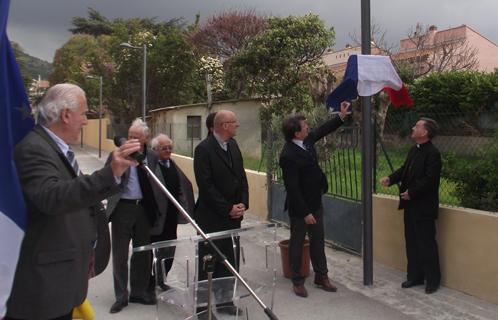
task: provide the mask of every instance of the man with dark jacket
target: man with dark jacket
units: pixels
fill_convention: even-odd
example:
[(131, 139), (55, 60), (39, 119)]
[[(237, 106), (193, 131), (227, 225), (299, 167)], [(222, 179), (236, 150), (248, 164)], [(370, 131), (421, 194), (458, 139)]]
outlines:
[[(151, 251), (137, 252), (132, 253), (128, 269), (129, 250), (130, 240), (134, 248), (150, 244), (150, 230), (156, 219), (158, 207), (156, 195), (153, 191), (153, 183), (143, 168), (135, 167), (124, 172), (120, 185), (120, 192), (108, 198), (107, 213), (111, 222), (112, 240), (112, 254), (114, 289), (116, 300), (110, 309), (110, 313), (120, 312), (129, 302), (150, 305), (156, 304), (155, 294), (149, 285), (151, 270)], [(146, 147), (149, 136), (149, 128), (140, 118), (133, 121), (128, 131), (128, 139), (137, 139), (140, 143), (140, 152), (145, 154), (145, 162), (153, 172), (157, 165), (157, 156)], [(128, 291), (128, 273), (130, 281), (130, 291)]]
[(308, 125), (304, 116), (300, 115), (293, 115), (284, 120), (282, 130), (286, 141), (281, 152), (279, 163), (282, 170), (284, 183), (287, 194), (286, 201), (286, 207), (289, 213), (291, 229), (289, 249), (289, 261), (292, 274), (293, 290), (296, 295), (307, 298), (307, 291), (304, 285), (305, 278), (300, 274), (303, 244), (307, 233), (310, 240), (310, 254), (315, 277), (314, 284), (326, 291), (334, 292), (338, 289), (330, 283), (324, 249), (324, 233), (322, 195), (328, 190), (328, 183), (324, 174), (318, 165), (317, 156), (314, 145), (317, 141), (334, 131), (343, 124), (343, 120), (347, 114), (348, 102), (342, 102), (339, 116), (332, 118), (313, 131), (309, 131)]
[[(194, 170), (199, 192), (199, 196), (194, 211), (194, 217), (198, 225), (204, 232), (208, 233), (239, 228), (245, 212), (249, 206), (248, 184), (243, 164), (243, 159), (237, 143), (233, 138), (239, 125), (235, 113), (225, 110), (220, 110), (215, 115), (213, 134), (206, 137), (195, 149), (194, 162)], [(230, 263), (238, 270), (239, 250), (238, 240), (236, 238), (235, 249), (231, 239), (222, 239), (214, 241)], [(213, 278), (217, 278), (231, 276), (231, 274), (219, 260), (214, 263)], [(219, 311), (234, 314), (240, 311), (231, 303), (226, 303)], [(212, 252), (207, 246), (200, 244), (199, 253), (200, 258)], [(206, 272), (200, 269), (199, 280), (207, 279)], [(204, 265), (200, 260), (199, 266)], [(232, 289), (226, 288), (227, 292)]]
[(126, 156), (139, 150), (139, 140), (130, 140), (115, 151), (108, 166), (89, 175), (82, 174), (70, 145), (78, 142), (82, 126), (87, 124), (86, 112), (88, 111), (85, 94), (81, 88), (72, 84), (58, 84), (49, 89), (37, 107), (37, 125), (15, 148), (14, 157), (27, 209), (27, 227), (22, 244), (11, 293), (7, 303), (6, 320), (15, 319), (45, 319), (71, 320), (73, 308), (82, 304), (87, 295), (90, 259), (96, 239), (96, 231), (93, 206), (99, 205), (102, 200), (119, 190), (117, 182), (130, 165), (136, 165), (135, 161), (126, 160)]
[(440, 271), (438, 251), (436, 239), (436, 228), (435, 221), (438, 217), (439, 203), (439, 194), (440, 175), (442, 166), (440, 152), (431, 142), (438, 130), (438, 125), (432, 118), (421, 118), (412, 129), (411, 138), (417, 143), (410, 150), (402, 167), (388, 177), (383, 177), (380, 181), (382, 185), (387, 186), (400, 183), (400, 198), (399, 209), (404, 209), (404, 217), (406, 249), (408, 263), (407, 268), (407, 281), (402, 283), (402, 288), (408, 288), (423, 284), (425, 278), (426, 282), (425, 292), (430, 295), (439, 288), (441, 275)]
[[(158, 158), (158, 163), (154, 173), (171, 194), (180, 204), (185, 209), (189, 215), (193, 215), (194, 201), (194, 196), (191, 182), (176, 164), (171, 157), (173, 146), (173, 142), (166, 134), (160, 134), (151, 140), (151, 148), (156, 154)], [(177, 227), (179, 223), (186, 223), (187, 219), (183, 217), (174, 204), (155, 186), (153, 190), (156, 196), (159, 215), (151, 229), (151, 242), (156, 242), (177, 239)], [(157, 249), (155, 256), (156, 260), (155, 269), (155, 273), (156, 279), (151, 278), (151, 284), (157, 283), (161, 290), (166, 291), (171, 289), (166, 283), (166, 277), (172, 266), (175, 253), (175, 247)]]

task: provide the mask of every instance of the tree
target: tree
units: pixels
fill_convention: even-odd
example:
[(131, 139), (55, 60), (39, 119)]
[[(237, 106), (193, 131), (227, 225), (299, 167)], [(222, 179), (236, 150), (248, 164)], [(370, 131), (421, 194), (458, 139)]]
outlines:
[[(475, 71), (451, 71), (453, 72), (432, 73), (417, 80), (411, 87), (411, 93), (415, 103), (417, 111), (424, 113), (445, 112), (451, 113), (445, 117), (457, 117), (461, 124), (456, 128), (448, 128), (448, 130), (454, 129), (460, 135), (481, 135), (479, 120), (483, 112), (495, 112), (496, 104), (498, 100), (498, 76), (494, 73), (487, 74)], [(461, 115), (467, 116), (461, 119)]]
[(53, 84), (68, 82), (78, 84), (86, 92), (90, 111), (96, 114), (99, 103), (99, 85), (98, 81), (90, 81), (85, 77), (90, 75), (97, 76), (103, 76), (104, 89), (104, 104), (107, 104), (107, 93), (109, 89), (109, 84), (113, 70), (113, 60), (109, 53), (110, 42), (111, 38), (106, 35), (96, 37), (89, 35), (80, 34), (72, 36), (61, 48), (56, 50), (53, 63), (54, 69), (48, 80)]
[[(261, 115), (263, 125), (266, 129), (266, 140), (267, 169), (271, 170), (272, 166), (273, 144), (273, 119), (275, 115), (282, 116), (291, 112), (311, 108), (313, 105), (308, 84), (306, 79), (319, 64), (322, 55), (326, 48), (332, 45), (335, 35), (332, 29), (328, 30), (317, 15), (309, 14), (301, 17), (291, 16), (285, 18), (271, 17), (264, 32), (254, 38), (248, 45), (246, 49), (237, 51), (227, 63), (228, 69), (226, 78), (227, 86), (261, 97), (263, 104)], [(268, 180), (272, 178), (271, 171), (267, 173)]]
[(309, 69), (309, 73), (305, 77), (307, 81), (312, 101), (316, 107), (323, 105), (333, 88), (333, 86), (336, 82), (337, 79), (335, 75), (328, 66), (327, 67), (323, 61), (318, 61), (316, 65)]
[(112, 23), (108, 19), (93, 8), (89, 7), (87, 13), (88, 11), (88, 19), (83, 17), (72, 17), (72, 23), (75, 27), (68, 30), (74, 34), (86, 34), (95, 36), (104, 35), (110, 35), (112, 32)]
[[(370, 27), (371, 47), (372, 54), (375, 54), (391, 56), (395, 50), (397, 46), (393, 43), (389, 43), (387, 39), (387, 30), (380, 24), (373, 20)], [(354, 33), (349, 34), (350, 39), (351, 39), (355, 46), (361, 46), (361, 35), (358, 35), (356, 31), (352, 32)]]
[(302, 17), (291, 16), (284, 18), (273, 17), (268, 19), (268, 24), (265, 32), (254, 38), (246, 49), (238, 52), (229, 61), (227, 78), (230, 86), (241, 87), (237, 79), (243, 79), (249, 84), (247, 89), (263, 99), (270, 114), (284, 114), (295, 108), (299, 109), (309, 104), (310, 100), (309, 93), (306, 86), (306, 78), (319, 63), (322, 55), (326, 48), (332, 45), (335, 35), (334, 30), (328, 30), (317, 15), (309, 14)]
[(157, 23), (152, 19), (115, 20), (110, 49), (115, 65), (110, 96), (111, 102), (110, 107), (117, 122), (128, 123), (132, 118), (141, 114), (142, 96), (142, 76), (143, 50), (126, 49), (119, 47), (119, 43), (126, 42), (139, 47), (147, 44), (147, 109), (203, 101), (205, 100), (204, 78), (198, 75), (198, 60), (191, 45), (186, 40), (184, 26), (178, 18), (167, 22)]
[(231, 57), (238, 51), (246, 48), (252, 39), (263, 32), (266, 26), (267, 17), (259, 16), (253, 9), (225, 11), (210, 17), (204, 25), (193, 29), (189, 36), (189, 42), (196, 46), (201, 53), (211, 55), (217, 57), (223, 61)]

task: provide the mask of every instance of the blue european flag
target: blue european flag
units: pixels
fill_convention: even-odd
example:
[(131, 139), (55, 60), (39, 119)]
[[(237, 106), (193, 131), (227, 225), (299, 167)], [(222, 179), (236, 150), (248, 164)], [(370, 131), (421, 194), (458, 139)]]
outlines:
[(6, 29), (10, 0), (0, 0), (0, 138), (0, 258), (0, 319), (6, 314), (6, 303), (11, 289), (27, 219), (24, 200), (13, 159), (13, 148), (32, 128), (34, 123), (22, 78), (6, 33)]

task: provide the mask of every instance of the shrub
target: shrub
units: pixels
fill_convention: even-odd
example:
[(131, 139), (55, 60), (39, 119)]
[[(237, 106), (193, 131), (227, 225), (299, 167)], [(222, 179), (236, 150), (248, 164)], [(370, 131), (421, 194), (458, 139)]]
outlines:
[(479, 156), (475, 158), (468, 159), (468, 161), (460, 161), (455, 157), (447, 156), (446, 168), (442, 173), (457, 183), (454, 193), (460, 200), (462, 206), (472, 208), (490, 211), (498, 211), (498, 133), (492, 144), (480, 151)]

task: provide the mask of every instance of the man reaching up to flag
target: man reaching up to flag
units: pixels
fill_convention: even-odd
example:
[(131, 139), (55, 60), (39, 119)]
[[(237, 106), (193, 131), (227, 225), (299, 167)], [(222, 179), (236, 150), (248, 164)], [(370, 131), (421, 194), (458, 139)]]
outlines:
[(68, 144), (77, 142), (81, 128), (87, 123), (86, 115), (87, 107), (85, 93), (78, 86), (70, 84), (59, 84), (50, 88), (37, 108), (36, 116), (38, 124), (14, 148), (14, 159), (27, 208), (27, 224), (11, 293), (7, 303), (7, 319), (53, 319), (68, 320), (72, 318), (72, 310), (83, 302), (87, 295), (90, 258), (96, 238), (96, 228), (91, 208), (110, 195), (118, 191), (118, 183), (121, 176), (129, 166), (136, 165), (136, 162), (127, 158), (130, 154), (139, 150), (140, 146), (138, 140), (129, 140), (113, 153), (112, 164), (89, 175), (81, 174), (73, 152)]

